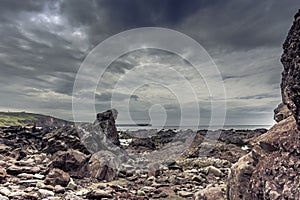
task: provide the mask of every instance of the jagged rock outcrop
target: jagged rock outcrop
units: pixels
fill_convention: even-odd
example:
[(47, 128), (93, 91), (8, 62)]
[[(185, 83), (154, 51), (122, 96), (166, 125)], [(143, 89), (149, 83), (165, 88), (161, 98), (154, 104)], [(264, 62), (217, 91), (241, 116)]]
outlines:
[(282, 76), (282, 84), (281, 84), (283, 104), (276, 109), (274, 119), (280, 122), (273, 126), (270, 130), (253, 141), (253, 148), (251, 152), (239, 159), (239, 161), (232, 166), (228, 179), (227, 190), (227, 196), (229, 200), (246, 200), (269, 199), (275, 200), (284, 199), (300, 199), (300, 133), (299, 129), (300, 121), (300, 55), (300, 10), (295, 16), (295, 20), (286, 40), (283, 46), (284, 52), (281, 59), (284, 69)]
[(97, 118), (94, 124), (95, 129), (100, 131), (106, 135), (107, 139), (111, 141), (112, 143), (116, 145), (120, 145), (119, 136), (116, 128), (115, 121), (117, 118), (118, 113), (117, 110), (113, 109), (111, 109), (97, 114)]
[(293, 24), (283, 45), (284, 52), (283, 53), (281, 59), (284, 69), (282, 73), (282, 78), (281, 89), (283, 104), (287, 105), (288, 108), (291, 112), (295, 118), (299, 128), (300, 124), (300, 35), (300, 16), (299, 18), (300, 9), (295, 16), (295, 20)]

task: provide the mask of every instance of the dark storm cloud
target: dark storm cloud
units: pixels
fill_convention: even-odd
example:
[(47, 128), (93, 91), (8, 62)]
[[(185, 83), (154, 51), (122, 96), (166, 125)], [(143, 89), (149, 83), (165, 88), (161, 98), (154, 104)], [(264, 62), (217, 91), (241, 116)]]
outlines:
[[(1, 0), (0, 5), (0, 57), (1, 109), (11, 108), (47, 112), (69, 118), (70, 114), (72, 89), (77, 70), (89, 51), (100, 42), (112, 35), (128, 29), (149, 26), (165, 27), (180, 31), (192, 37), (205, 47), (217, 62), (229, 90), (229, 96), (234, 99), (267, 101), (260, 105), (262, 109), (271, 109), (266, 102), (275, 101), (279, 99), (273, 92), (269, 94), (265, 92), (269, 90), (279, 91), (281, 65), (279, 64), (280, 48), (292, 21), (292, 17), (299, 7), (299, 3), (295, 1), (262, 0), (230, 0), (226, 1), (196, 0), (132, 0), (128, 1), (118, 0), (93, 0), (89, 1), (79, 0), (40, 1), (34, 0), (21, 1), (17, 0)], [(178, 61), (169, 53), (150, 51), (133, 54), (129, 56), (124, 56), (108, 68), (104, 89), (113, 87), (123, 74), (137, 66), (143, 59), (138, 60), (143, 55), (147, 55), (151, 59), (147, 62), (155, 64), (163, 62), (168, 62), (175, 65)], [(96, 94), (97, 101), (110, 101), (111, 91), (102, 93)], [(242, 113), (250, 111), (242, 108), (237, 109), (238, 105), (234, 105), (228, 116), (234, 116), (238, 112)], [(140, 96), (134, 97), (125, 92), (119, 95), (119, 101), (129, 98), (140, 101)], [(258, 91), (246, 91), (246, 86), (258, 87)], [(170, 111), (176, 110), (177, 105), (169, 105), (165, 108)], [(169, 74), (158, 74), (162, 77), (169, 77)], [(183, 60), (182, 68), (188, 66)], [(194, 79), (192, 73), (188, 80)]]

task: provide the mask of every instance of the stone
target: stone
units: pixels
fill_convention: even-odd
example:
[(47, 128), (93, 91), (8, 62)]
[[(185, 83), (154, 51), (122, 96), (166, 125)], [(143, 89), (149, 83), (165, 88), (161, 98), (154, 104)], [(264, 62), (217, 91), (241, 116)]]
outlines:
[(0, 183), (4, 183), (6, 181), (7, 173), (5, 169), (1, 167), (0, 168)]
[(45, 179), (45, 182), (46, 184), (57, 185), (67, 186), (70, 180), (70, 178), (69, 174), (59, 169), (55, 168), (48, 173)]
[(160, 168), (160, 164), (158, 163), (153, 163), (149, 165), (148, 177), (152, 177), (151, 176), (155, 177), (159, 176), (161, 172)]
[(185, 198), (190, 197), (194, 196), (193, 195), (193, 193), (192, 192), (182, 191), (178, 191), (178, 195)]
[(11, 192), (8, 197), (11, 199), (17, 199), (21, 200), (26, 199), (35, 200), (39, 199), (38, 196), (39, 195), (33, 194), (32, 194), (20, 191), (16, 191), (18, 192)]
[(49, 196), (53, 196), (56, 194), (54, 192), (44, 189), (39, 189), (38, 192), (39, 197), (44, 198), (51, 197)]
[(88, 197), (86, 198), (92, 199), (96, 199), (109, 198), (113, 198), (113, 196), (108, 192), (103, 190), (97, 189), (95, 190), (94, 190), (90, 192), (86, 195)]
[(92, 155), (89, 161), (87, 168), (87, 172), (89, 177), (98, 179), (99, 180), (103, 180), (110, 181), (114, 180), (117, 176), (117, 171), (116, 171), (118, 164), (115, 155), (108, 151), (102, 151), (96, 153)]
[(71, 178), (67, 186), (67, 188), (72, 190), (76, 190), (78, 186), (76, 185), (72, 178)]
[(213, 166), (209, 166), (208, 169), (208, 173), (210, 173), (217, 177), (221, 177), (225, 175), (221, 172), (221, 170)]
[(35, 167), (19, 166), (13, 165), (11, 166), (6, 170), (8, 174), (15, 175), (21, 174), (22, 173), (35, 174), (41, 171), (40, 167), (37, 166)]
[(0, 194), (0, 200), (9, 200), (9, 198)]
[(156, 145), (155, 144), (152, 140), (151, 138), (135, 138), (137, 139), (133, 139), (132, 141), (129, 145), (129, 147), (131, 147), (136, 150), (142, 151), (149, 150), (154, 150), (156, 149)]
[(77, 196), (84, 196), (88, 194), (89, 192), (90, 191), (86, 189), (82, 189), (78, 191), (75, 193)]
[(211, 186), (204, 189), (200, 190), (194, 194), (194, 200), (225, 200), (222, 190), (219, 186), (215, 186), (213, 187)]
[(145, 191), (139, 190), (137, 190), (137, 196), (146, 196), (146, 195)]
[(9, 196), (9, 195), (11, 192), (9, 189), (4, 187), (5, 188), (0, 188), (0, 194), (7, 196)]
[(82, 200), (82, 198), (75, 195), (75, 194), (68, 192), (64, 195), (63, 199), (66, 200)]
[(65, 192), (65, 188), (60, 185), (55, 185), (54, 189), (55, 193), (64, 193)]
[(101, 133), (105, 134), (106, 138), (110, 141), (115, 145), (120, 145), (119, 136), (115, 125), (115, 121), (117, 118), (118, 113), (116, 109), (111, 109), (97, 114), (97, 118), (95, 122), (94, 121), (94, 126), (96, 130), (101, 132)]
[(88, 160), (88, 156), (81, 152), (77, 150), (71, 149), (66, 150), (68, 151), (60, 151), (56, 152), (53, 156), (54, 158), (51, 163), (50, 167), (58, 168), (64, 171), (69, 173), (69, 175), (75, 178), (82, 178), (86, 176), (86, 167)]

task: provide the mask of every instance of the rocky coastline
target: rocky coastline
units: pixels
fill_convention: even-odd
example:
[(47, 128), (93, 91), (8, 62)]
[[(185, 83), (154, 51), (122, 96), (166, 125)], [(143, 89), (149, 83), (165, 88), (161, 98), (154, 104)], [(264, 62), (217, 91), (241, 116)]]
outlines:
[[(278, 123), (269, 130), (264, 129), (248, 130), (225, 130), (211, 131), (205, 130), (189, 131), (161, 130), (157, 132), (145, 132), (141, 135), (134, 132), (118, 132), (115, 123), (118, 113), (113, 109), (97, 114), (95, 122), (91, 124), (68, 124), (48, 123), (39, 127), (33, 126), (0, 127), (0, 200), (17, 199), (71, 200), (90, 199), (170, 199), (219, 200), (225, 199), (234, 200), (278, 200), (282, 199), (293, 200), (300, 200), (300, 97), (299, 93), (300, 73), (300, 9), (296, 16), (283, 47), (284, 51), (281, 60), (284, 68), (281, 87), (282, 95), (282, 102), (275, 110), (274, 118)], [(207, 136), (219, 134), (217, 143)], [(203, 154), (205, 148), (210, 150)]]

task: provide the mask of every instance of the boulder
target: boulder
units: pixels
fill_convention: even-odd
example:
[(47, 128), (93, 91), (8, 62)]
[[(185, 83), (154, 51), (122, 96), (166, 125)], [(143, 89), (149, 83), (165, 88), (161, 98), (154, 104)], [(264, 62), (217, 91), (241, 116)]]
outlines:
[(104, 134), (105, 134), (106, 138), (115, 145), (120, 145), (119, 137), (116, 126), (115, 125), (115, 121), (117, 118), (118, 113), (117, 110), (113, 109), (111, 109), (97, 114), (97, 118), (94, 123), (94, 128)]
[(49, 165), (54, 168), (58, 168), (66, 172), (68, 172), (70, 176), (77, 178), (84, 178), (86, 175), (86, 168), (89, 156), (88, 156), (81, 152), (76, 150), (70, 149), (67, 151), (60, 151), (54, 154), (53, 157), (52, 163)]
[(56, 185), (67, 186), (70, 180), (70, 178), (69, 174), (59, 169), (55, 168), (48, 173), (48, 174), (45, 179), (45, 183), (48, 184), (55, 186)]
[(87, 166), (87, 172), (89, 177), (94, 178), (100, 180), (112, 181), (113, 180), (117, 177), (117, 171), (119, 164), (117, 158), (114, 154), (109, 151), (100, 151), (98, 152), (93, 154), (90, 159)]

